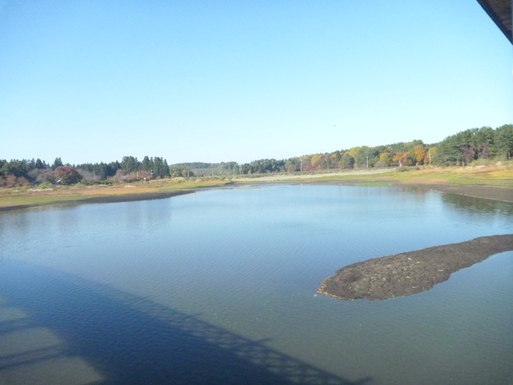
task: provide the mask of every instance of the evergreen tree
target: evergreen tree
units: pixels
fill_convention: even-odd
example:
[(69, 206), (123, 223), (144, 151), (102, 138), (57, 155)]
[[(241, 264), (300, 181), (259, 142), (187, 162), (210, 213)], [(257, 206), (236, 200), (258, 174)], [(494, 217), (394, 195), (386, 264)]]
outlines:
[(495, 131), (494, 140), (496, 151), (498, 156), (502, 157), (509, 160), (513, 157), (513, 124), (508, 124), (497, 128)]
[(57, 157), (54, 161), (54, 162), (52, 166), (53, 171), (54, 170), (58, 167), (63, 166), (63, 163), (60, 157)]
[(151, 169), (151, 162), (148, 156), (145, 156), (141, 164), (141, 170), (148, 171), (152, 170)]
[(35, 163), (35, 168), (38, 169), (42, 169), (46, 168), (42, 161), (38, 158), (37, 159)]

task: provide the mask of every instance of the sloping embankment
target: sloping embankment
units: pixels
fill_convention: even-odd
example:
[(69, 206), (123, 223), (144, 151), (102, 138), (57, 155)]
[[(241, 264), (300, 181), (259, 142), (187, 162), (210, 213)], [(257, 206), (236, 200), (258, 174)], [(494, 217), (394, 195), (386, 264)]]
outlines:
[(377, 258), (347, 266), (337, 271), (335, 275), (325, 279), (318, 290), (319, 293), (345, 300), (367, 299), (376, 301), (401, 296), (416, 294), (430, 289), (438, 283), (448, 280), (452, 273), (482, 261), (491, 255), (506, 251), (513, 250), (513, 234), (482, 237), (465, 242), (439, 246)]

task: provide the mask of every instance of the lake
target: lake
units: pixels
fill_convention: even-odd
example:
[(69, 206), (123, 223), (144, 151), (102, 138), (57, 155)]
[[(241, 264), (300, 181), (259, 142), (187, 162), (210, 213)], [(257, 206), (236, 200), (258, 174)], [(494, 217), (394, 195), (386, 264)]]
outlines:
[(58, 206), (0, 213), (0, 384), (271, 384), (485, 384), (513, 384), (513, 252), (502, 253), (453, 274), (449, 280), (424, 293), (377, 302), (363, 301), (346, 302), (315, 294), (320, 282), (343, 266), (371, 258), (443, 244), (466, 241), (479, 236), (513, 233), (513, 205), (414, 188), (293, 185), (267, 185), (208, 190), (166, 199), (136, 202)]

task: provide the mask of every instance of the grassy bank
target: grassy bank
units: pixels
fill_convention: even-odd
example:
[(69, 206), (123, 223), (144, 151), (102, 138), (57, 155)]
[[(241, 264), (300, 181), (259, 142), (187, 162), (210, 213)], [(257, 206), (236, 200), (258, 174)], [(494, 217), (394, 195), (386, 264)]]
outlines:
[(72, 186), (55, 186), (51, 189), (23, 188), (0, 188), (0, 210), (8, 210), (33, 206), (41, 206), (60, 203), (73, 202), (110, 202), (136, 200), (153, 199), (186, 193), (202, 188), (216, 187), (225, 185), (228, 181), (218, 179), (186, 180), (179, 178), (175, 179), (156, 180), (148, 182), (139, 182), (123, 184), (85, 186), (80, 184)]
[(264, 182), (289, 182), (293, 181), (310, 182), (344, 182), (356, 184), (370, 184), (385, 185), (390, 183), (399, 184), (451, 184), (478, 185), (513, 188), (513, 161), (502, 165), (467, 167), (420, 167), (404, 168), (339, 171), (328, 173), (309, 174), (305, 173), (301, 174), (265, 175), (259, 177), (243, 178), (237, 179), (237, 182), (245, 183)]
[(432, 168), (416, 169), (405, 171), (394, 171), (387, 175), (383, 175), (383, 178), (400, 183), (427, 184), (453, 184), (476, 185), (513, 188), (513, 167), (503, 166), (489, 166), (487, 167), (463, 167), (441, 168)]

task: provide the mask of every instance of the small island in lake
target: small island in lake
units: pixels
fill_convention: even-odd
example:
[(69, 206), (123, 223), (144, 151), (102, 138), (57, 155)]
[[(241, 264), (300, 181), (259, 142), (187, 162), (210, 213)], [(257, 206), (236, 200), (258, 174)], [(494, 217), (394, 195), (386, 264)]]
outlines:
[(428, 290), (438, 283), (448, 280), (452, 273), (482, 261), (494, 254), (506, 251), (513, 250), (513, 234), (481, 237), (464, 242), (432, 247), (373, 259), (363, 262), (359, 262), (345, 267), (337, 271), (335, 275), (325, 279), (321, 284), (318, 293), (344, 300), (366, 299), (377, 301), (395, 297), (412, 295)]

